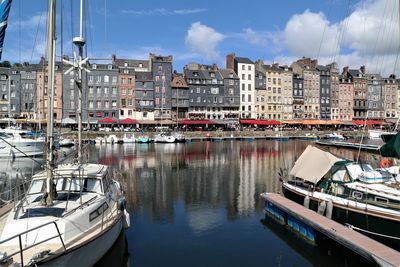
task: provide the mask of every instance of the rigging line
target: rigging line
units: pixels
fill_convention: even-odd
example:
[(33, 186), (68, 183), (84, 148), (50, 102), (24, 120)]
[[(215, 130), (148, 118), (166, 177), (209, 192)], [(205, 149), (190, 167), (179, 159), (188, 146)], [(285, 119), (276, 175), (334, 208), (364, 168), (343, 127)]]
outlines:
[[(397, 40), (399, 44), (400, 38), (400, 2), (398, 5), (398, 11), (397, 9), (398, 17), (397, 15), (398, 21), (398, 25), (397, 25), (398, 27), (397, 31), (398, 37), (397, 35), (398, 40)], [(395, 62), (393, 70), (393, 74), (397, 73), (396, 72), (397, 65), (399, 57), (400, 49), (400, 45), (397, 46), (397, 51), (396, 55)]]
[(42, 18), (43, 14), (43, 12), (40, 12), (39, 21), (37, 25), (34, 41), (33, 47), (32, 49), (31, 56), (29, 62), (31, 63), (33, 59), (34, 52), (36, 47), (38, 34)]
[[(388, 22), (389, 26), (387, 28), (386, 26), (387, 34), (389, 37), (384, 50), (385, 54), (382, 58), (382, 66), (385, 64), (383, 63), (389, 61), (384, 59), (387, 58), (392, 56), (387, 53), (390, 53), (390, 48), (391, 44), (396, 43), (396, 41), (392, 39), (395, 38), (395, 34), (391, 34), (392, 30), (391, 32), (392, 25), (391, 23), (393, 20), (394, 22), (396, 17), (395, 14), (397, 10), (396, 7), (396, 2), (394, 2), (394, 6), (391, 8), (392, 12), (390, 19), (388, 17)], [(396, 33), (395, 29), (393, 32)], [(393, 26), (395, 27), (395, 22)], [(396, 51), (397, 53), (397, 48)], [(394, 72), (393, 73), (394, 75)]]
[(349, 21), (348, 17), (350, 16), (351, 11), (350, 4), (350, 0), (348, 0), (347, 3), (347, 11), (346, 18), (344, 24), (341, 28), (338, 34), (337, 39), (337, 43), (336, 47), (337, 51), (337, 55), (336, 53), (333, 59), (333, 62), (339, 61), (340, 59), (340, 47), (345, 35), (345, 30), (346, 28), (347, 30)]
[(332, 6), (331, 4), (328, 9), (327, 19), (327, 23), (324, 26), (323, 32), (321, 38), (318, 50), (316, 57), (317, 59), (319, 58), (321, 49), (325, 34), (327, 26), (328, 26), (330, 14)]
[[(381, 38), (382, 32), (382, 30), (380, 30), (384, 27), (384, 23), (387, 21), (385, 20), (381, 20), (379, 24), (379, 30), (377, 36), (377, 37), (375, 40), (372, 52), (375, 54), (377, 53), (377, 49), (378, 43), (379, 41), (380, 43), (383, 38), (383, 35)], [(379, 60), (380, 55), (375, 55), (371, 61), (375, 61), (375, 64), (373, 65), (377, 66), (377, 65)], [(383, 11), (383, 12), (380, 17), (385, 17), (385, 15), (387, 8), (387, 1), (385, 1), (385, 5)], [(376, 70), (375, 70), (377, 73), (378, 67), (376, 67)]]
[(19, 62), (21, 65), (21, 12), (22, 14), (21, 10), (22, 6), (21, 8), (21, 0), (19, 0), (19, 31), (18, 29), (19, 33)]
[[(381, 53), (382, 53), (382, 56), (378, 57), (377, 64), (378, 62), (377, 66), (379, 69), (378, 73), (382, 73), (384, 62), (386, 56), (385, 54), (388, 49), (389, 51), (391, 41), (393, 36), (391, 33), (389, 37), (390, 26), (391, 26), (390, 22), (393, 21), (394, 14), (395, 10), (394, 6), (392, 9), (391, 7), (392, 12), (390, 17), (386, 16), (385, 15), (386, 19), (383, 22), (382, 38), (377, 38), (381, 40), (381, 41), (385, 39), (386, 43), (384, 42)], [(386, 12), (383, 13), (386, 14)]]

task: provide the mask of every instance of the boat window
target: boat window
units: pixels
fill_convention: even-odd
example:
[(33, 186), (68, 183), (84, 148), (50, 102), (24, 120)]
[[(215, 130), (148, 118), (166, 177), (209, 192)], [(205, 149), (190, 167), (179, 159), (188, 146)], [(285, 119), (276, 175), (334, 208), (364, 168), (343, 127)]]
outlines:
[(55, 217), (61, 217), (65, 209), (63, 208), (47, 207), (43, 207), (41, 208), (31, 208), (26, 210), (24, 214), (19, 217), (20, 219), (32, 217), (52, 216)]
[(356, 199), (362, 199), (363, 198), (363, 194), (361, 192), (355, 191), (352, 193), (352, 196)]
[(340, 181), (340, 182), (344, 181), (344, 177), (346, 173), (346, 170), (339, 170), (333, 174), (332, 179), (334, 181)]
[(28, 194), (35, 194), (40, 193), (44, 191), (45, 181), (44, 179), (39, 179), (37, 180), (33, 180), (28, 191)]
[(102, 193), (100, 181), (99, 179), (88, 178), (86, 179), (85, 180), (84, 187), (84, 191), (96, 192), (97, 193)]
[(375, 199), (376, 202), (380, 203), (384, 203), (385, 204), (389, 203), (388, 199), (381, 197), (376, 196)]
[(89, 222), (93, 221), (95, 219), (100, 216), (103, 212), (107, 210), (109, 206), (108, 205), (105, 201), (100, 207), (89, 214)]

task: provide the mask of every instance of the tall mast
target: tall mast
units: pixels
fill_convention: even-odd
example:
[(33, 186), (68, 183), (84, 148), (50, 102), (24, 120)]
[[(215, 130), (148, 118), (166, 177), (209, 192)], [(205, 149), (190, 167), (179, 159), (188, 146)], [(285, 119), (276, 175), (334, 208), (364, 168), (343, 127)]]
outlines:
[(54, 84), (55, 54), (55, 44), (56, 40), (55, 27), (55, 6), (56, 8), (55, 0), (49, 0), (48, 28), (47, 49), (48, 67), (47, 71), (48, 81), (47, 86), (48, 90), (47, 107), (47, 148), (46, 165), (47, 173), (46, 190), (47, 196), (45, 205), (49, 206), (53, 205), (53, 194), (52, 190), (53, 184), (53, 174), (54, 160), (53, 156), (54, 140), (53, 132), (54, 112)]
[[(78, 103), (77, 107), (78, 123), (78, 164), (82, 163), (82, 89), (83, 85), (82, 78), (83, 69), (78, 67), (75, 72), (76, 78), (76, 83), (78, 91)], [(73, 43), (78, 47), (79, 51), (79, 55), (78, 62), (83, 62), (83, 48), (85, 44), (85, 40), (83, 35), (84, 27), (83, 23), (84, 19), (84, 0), (80, 0), (80, 28), (79, 37), (73, 38)]]

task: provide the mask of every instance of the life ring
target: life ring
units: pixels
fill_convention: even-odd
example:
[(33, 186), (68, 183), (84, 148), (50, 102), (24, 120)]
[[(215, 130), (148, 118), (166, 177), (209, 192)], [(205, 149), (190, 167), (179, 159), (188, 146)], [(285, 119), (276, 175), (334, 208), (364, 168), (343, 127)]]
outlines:
[(379, 164), (380, 168), (387, 168), (392, 166), (393, 165), (391, 160), (387, 158), (383, 158), (380, 162)]

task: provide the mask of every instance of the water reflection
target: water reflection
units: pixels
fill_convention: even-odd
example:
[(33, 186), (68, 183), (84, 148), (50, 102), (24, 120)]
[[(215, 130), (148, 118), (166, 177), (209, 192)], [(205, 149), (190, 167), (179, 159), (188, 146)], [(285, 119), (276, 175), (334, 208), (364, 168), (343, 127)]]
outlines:
[[(271, 265), (322, 265), (325, 259), (326, 250), (317, 257), (308, 252), (300, 254), (301, 244), (297, 248), (285, 241), (274, 231), (266, 231), (259, 222), (263, 215), (263, 202), (258, 195), (263, 192), (280, 192), (280, 184), (276, 174), (280, 168), (290, 169), (294, 163), (310, 142), (306, 141), (292, 141), (284, 142), (263, 140), (252, 142), (236, 141), (214, 142), (196, 142), (184, 144), (136, 144), (91, 146), (89, 152), (90, 161), (111, 165), (123, 173), (123, 184), (126, 189), (128, 203), (130, 207), (132, 226), (127, 232), (130, 252), (137, 266), (153, 266), (167, 263), (176, 266), (187, 266), (189, 261), (192, 266), (228, 265), (233, 266), (255, 265), (265, 263), (265, 257), (270, 256), (277, 260)], [(341, 149), (330, 149), (333, 153), (351, 159), (357, 157), (357, 152)], [(360, 159), (367, 161), (376, 161), (375, 157), (365, 153), (360, 153)], [(207, 256), (198, 261), (198, 253)]]

